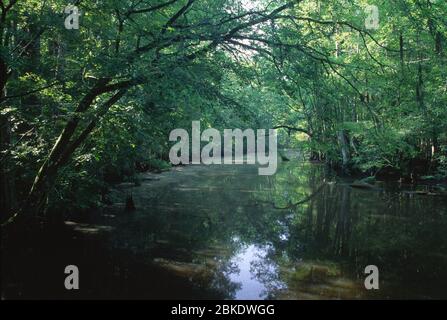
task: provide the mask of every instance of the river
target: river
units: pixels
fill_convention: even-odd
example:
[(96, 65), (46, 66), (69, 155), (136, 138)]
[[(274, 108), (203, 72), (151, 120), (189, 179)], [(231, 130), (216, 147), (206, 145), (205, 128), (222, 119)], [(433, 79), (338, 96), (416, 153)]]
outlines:
[[(66, 224), (69, 231), (47, 232), (29, 238), (32, 249), (9, 249), (2, 264), (6, 280), (4, 298), (61, 298), (238, 299), (382, 299), (447, 298), (447, 199), (444, 185), (403, 185), (396, 182), (376, 182), (375, 188), (352, 188), (352, 180), (339, 178), (328, 172), (323, 165), (294, 160), (280, 163), (275, 176), (258, 176), (258, 167), (251, 165), (194, 165), (174, 168), (160, 174), (145, 173), (139, 176), (138, 183), (119, 184), (110, 194), (113, 204), (87, 216), (73, 217)], [(72, 264), (79, 266), (81, 291), (63, 290), (64, 266)], [(365, 290), (365, 268), (374, 264), (379, 270), (379, 290)], [(133, 195), (136, 211), (128, 212), (123, 211), (125, 198)]]
[[(129, 251), (151, 264), (151, 274), (145, 274), (144, 267), (138, 269), (147, 285), (139, 290), (150, 297), (250, 299), (357, 299), (380, 298), (432, 298), (447, 297), (447, 236), (446, 197), (434, 194), (431, 186), (416, 186), (377, 182), (375, 189), (359, 189), (351, 187), (351, 181), (333, 177), (320, 165), (297, 161), (282, 162), (275, 176), (258, 176), (256, 167), (248, 165), (200, 166), (177, 167), (160, 175), (148, 174), (142, 175), (138, 186), (123, 185), (113, 192), (116, 199), (122, 199), (132, 193), (137, 210), (132, 213), (122, 214), (122, 203), (115, 203), (116, 213), (112, 215), (115, 228), (110, 240), (111, 250)], [(364, 270), (367, 265), (376, 265), (380, 273), (380, 290), (366, 290), (364, 286)]]

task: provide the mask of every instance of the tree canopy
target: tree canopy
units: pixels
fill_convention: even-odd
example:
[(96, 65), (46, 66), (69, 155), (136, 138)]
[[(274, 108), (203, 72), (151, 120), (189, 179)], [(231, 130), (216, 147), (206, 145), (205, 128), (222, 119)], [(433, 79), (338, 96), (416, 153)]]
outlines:
[[(447, 36), (447, 2), (438, 0), (403, 0), (393, 1), (371, 0), (255, 0), (77, 0), (67, 10), (67, 1), (55, 0), (0, 0), (0, 30), (1, 220), (13, 221), (16, 217), (40, 215), (72, 203), (76, 207), (88, 207), (103, 202), (109, 184), (132, 179), (138, 170), (168, 168), (169, 132), (175, 128), (189, 128), (192, 120), (201, 120), (205, 126), (219, 128), (277, 128), (280, 132), (280, 142), (307, 150), (309, 158), (325, 162), (346, 172), (372, 175), (395, 173), (403, 177), (429, 174), (443, 176), (447, 174), (447, 76), (445, 47)], [(66, 28), (74, 23), (79, 18), (79, 28)]]

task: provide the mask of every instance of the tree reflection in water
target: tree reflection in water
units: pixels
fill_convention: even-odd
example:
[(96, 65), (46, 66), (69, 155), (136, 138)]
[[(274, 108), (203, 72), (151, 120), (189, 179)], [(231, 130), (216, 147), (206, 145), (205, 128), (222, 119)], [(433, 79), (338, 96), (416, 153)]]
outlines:
[[(393, 297), (404, 298), (444, 296), (443, 288), (446, 278), (442, 270), (446, 265), (446, 241), (443, 235), (447, 229), (445, 214), (445, 199), (436, 197), (406, 197), (395, 183), (384, 184), (373, 190), (360, 190), (351, 188), (348, 182), (330, 177), (323, 166), (292, 161), (281, 165), (274, 177), (259, 177), (255, 168), (248, 166), (219, 166), (186, 168), (180, 173), (167, 174), (159, 183), (144, 185), (134, 192), (141, 211), (127, 228), (131, 235), (124, 243), (134, 242), (141, 246), (142, 242), (136, 236), (138, 229), (146, 236), (151, 229), (151, 241), (148, 250), (154, 256), (164, 256), (174, 261), (179, 258), (171, 253), (181, 251), (188, 253), (187, 261), (202, 265), (213, 275), (207, 284), (200, 284), (226, 298), (236, 298), (244, 296), (267, 298), (344, 298)], [(370, 264), (377, 265), (381, 272), (381, 291), (368, 293), (363, 286), (364, 268)], [(241, 267), (245, 268), (250, 263), (250, 277), (240, 275)], [(215, 247), (213, 254), (203, 255), (203, 250)], [(232, 285), (222, 285), (224, 277)], [(255, 289), (247, 295), (249, 286)], [(160, 242), (165, 244), (160, 250)]]
[[(56, 251), (54, 246), (43, 246), (49, 252), (36, 250), (37, 257), (25, 253), (5, 268), (6, 272), (21, 274), (19, 268), (34, 263), (43, 277), (30, 279), (20, 285), (10, 284), (5, 296), (16, 296), (25, 292), (40, 292), (41, 283), (39, 279), (46, 279), (48, 296), (63, 297), (58, 278), (47, 270), (54, 270), (54, 266), (77, 262), (82, 270), (85, 297), (140, 298), (222, 298), (227, 299), (252, 298), (299, 299), (342, 298), (446, 298), (447, 241), (445, 235), (447, 230), (446, 201), (445, 197), (423, 196), (401, 190), (416, 190), (425, 186), (401, 186), (391, 183), (381, 183), (376, 189), (366, 190), (350, 188), (350, 182), (331, 177), (321, 165), (291, 161), (281, 164), (275, 176), (258, 176), (256, 166), (195, 166), (181, 167), (158, 175), (156, 181), (143, 176), (141, 185), (133, 188), (132, 193), (137, 209), (133, 214), (123, 214), (120, 203), (130, 191), (126, 186), (118, 187), (112, 196), (116, 204), (93, 216), (86, 225), (94, 225), (96, 230), (114, 230), (92, 241), (92, 235), (79, 236), (80, 228), (75, 236), (76, 243), (68, 233), (69, 242), (58, 247), (71, 247), (70, 253)], [(380, 272), (380, 291), (369, 292), (364, 289), (364, 268), (369, 264), (378, 265)], [(42, 254), (50, 258), (41, 260)]]

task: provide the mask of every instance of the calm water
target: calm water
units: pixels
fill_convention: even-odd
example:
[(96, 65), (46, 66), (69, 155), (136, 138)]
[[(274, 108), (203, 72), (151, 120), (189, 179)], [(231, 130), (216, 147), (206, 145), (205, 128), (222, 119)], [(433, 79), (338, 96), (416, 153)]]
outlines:
[[(85, 219), (85, 224), (67, 223), (78, 231), (67, 244), (54, 240), (55, 236), (40, 240), (42, 249), (27, 252), (14, 250), (3, 266), (7, 283), (3, 294), (7, 297), (77, 297), (88, 298), (277, 299), (447, 298), (447, 200), (442, 187), (412, 186), (393, 183), (378, 183), (376, 188), (369, 190), (351, 188), (350, 182), (327, 175), (323, 166), (295, 161), (281, 163), (276, 176), (259, 176), (256, 167), (244, 165), (179, 167), (159, 175), (148, 174), (140, 176), (140, 186), (122, 185), (113, 192), (114, 205)], [(76, 293), (64, 291), (62, 271), (67, 264), (77, 264), (80, 270), (82, 290)], [(364, 268), (370, 264), (378, 266), (380, 273), (380, 291), (367, 291), (364, 287)], [(129, 214), (122, 211), (124, 199), (132, 193), (138, 210)], [(432, 195), (414, 193), (430, 190)]]
[[(276, 176), (258, 176), (256, 167), (243, 165), (223, 166), (193, 166), (177, 168), (167, 174), (143, 176), (140, 187), (122, 187), (115, 196), (122, 199), (125, 194), (133, 193), (138, 211), (129, 215), (118, 215), (113, 219), (116, 229), (109, 244), (115, 250), (124, 250), (145, 258), (152, 267), (153, 277), (170, 277), (168, 286), (158, 281), (153, 286), (149, 277), (147, 291), (152, 296), (196, 298), (257, 299), (399, 298), (432, 298), (447, 297), (447, 202), (445, 196), (420, 195), (413, 192), (434, 187), (377, 183), (377, 189), (365, 190), (352, 188), (348, 182), (326, 175), (324, 166), (293, 161), (281, 164)], [(364, 268), (369, 264), (378, 265), (380, 272), (380, 290), (371, 292), (364, 289)]]

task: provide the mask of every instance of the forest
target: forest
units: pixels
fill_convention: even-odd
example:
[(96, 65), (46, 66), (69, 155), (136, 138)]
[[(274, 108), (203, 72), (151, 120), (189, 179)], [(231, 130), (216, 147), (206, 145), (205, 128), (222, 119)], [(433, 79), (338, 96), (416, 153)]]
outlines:
[[(212, 250), (228, 264), (243, 249), (265, 252), (264, 265), (255, 265), (267, 298), (314, 298), (314, 286), (330, 282), (332, 288), (348, 274), (353, 276), (349, 288), (327, 290), (326, 297), (358, 298), (362, 290), (355, 287), (366, 264), (382, 263), (390, 284), (385, 297), (446, 297), (440, 279), (446, 280), (440, 268), (447, 265), (447, 244), (441, 235), (447, 231), (446, 203), (447, 191), (447, 1), (441, 0), (0, 0), (0, 220), (2, 228), (2, 254), (10, 259), (2, 261), (2, 297), (71, 297), (50, 281), (48, 293), (38, 291), (43, 280), (21, 279), (19, 265), (42, 256), (54, 257), (38, 266), (52, 271), (60, 264), (67, 265), (65, 254), (57, 262), (53, 253), (63, 251), (53, 243), (68, 244), (84, 269), (96, 270), (103, 267), (109, 270), (101, 281), (108, 284), (117, 276), (128, 291), (114, 287), (105, 294), (97, 283), (81, 297), (115, 296), (173, 297), (166, 284), (157, 292), (144, 293), (137, 280), (119, 272), (130, 269), (143, 280), (155, 269), (177, 288), (179, 297), (246, 298), (218, 266), (193, 261), (207, 261)], [(171, 131), (180, 127), (190, 132), (192, 121), (200, 121), (203, 128), (275, 129), (281, 163), (276, 176), (260, 178), (249, 166), (181, 166), (170, 164), (169, 153), (173, 143), (169, 138)], [(281, 271), (274, 280), (269, 269), (290, 267), (304, 257), (310, 257), (296, 273)], [(407, 269), (400, 274), (394, 268), (410, 261), (426, 274)], [(404, 291), (405, 276), (418, 278), (413, 292)], [(105, 248), (95, 262), (85, 262)], [(184, 273), (195, 279), (190, 285)], [(150, 262), (141, 258), (149, 251)], [(84, 276), (94, 282), (94, 275)]]

